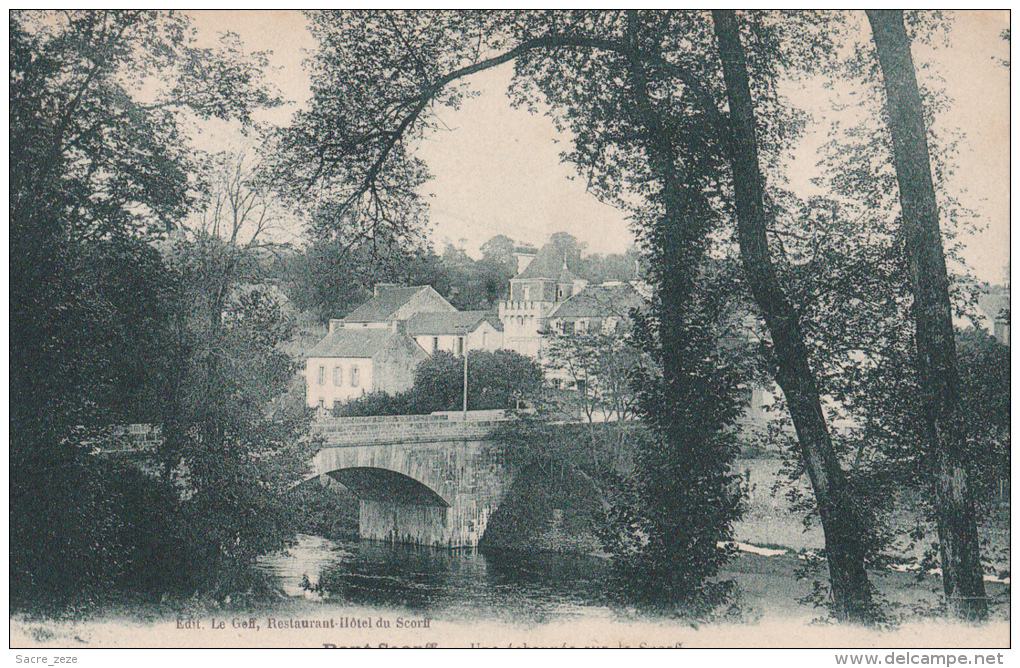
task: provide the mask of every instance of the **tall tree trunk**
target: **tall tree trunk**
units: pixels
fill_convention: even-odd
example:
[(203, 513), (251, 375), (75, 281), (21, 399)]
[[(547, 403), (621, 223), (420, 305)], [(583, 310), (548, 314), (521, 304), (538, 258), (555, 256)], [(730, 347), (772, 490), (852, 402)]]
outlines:
[(959, 403), (959, 379), (947, 275), (921, 101), (901, 10), (867, 10), (883, 76), (896, 172), (912, 276), (917, 357), (921, 387), (925, 436), (933, 458), (936, 509), (944, 587), (951, 615), (978, 621), (987, 617), (987, 610), (974, 508), (968, 484), (969, 474), (964, 448), (965, 437), (957, 415)]
[(622, 563), (626, 572), (640, 571), (635, 589), (656, 602), (682, 605), (719, 596), (719, 591), (707, 581), (731, 556), (718, 543), (732, 540), (732, 524), (739, 516), (738, 503), (727, 493), (733, 452), (715, 437), (736, 411), (732, 397), (736, 374), (705, 361), (715, 346), (710, 309), (704, 308), (698, 288), (705, 265), (707, 240), (717, 221), (697, 176), (704, 172), (690, 143), (709, 122), (694, 113), (679, 120), (672, 115), (672, 102), (661, 98), (662, 71), (642, 57), (642, 40), (654, 51), (661, 38), (653, 24), (645, 23), (637, 11), (627, 11), (627, 113), (634, 128), (634, 139), (658, 188), (652, 189), (647, 202), (655, 207), (642, 223), (651, 280), (656, 288), (648, 312), (654, 347), (648, 351), (659, 364), (661, 376), (642, 385), (641, 412), (657, 436), (639, 447), (635, 461), (642, 479), (638, 490), (644, 516), (649, 520), (648, 543), (634, 555), (627, 555)]
[(842, 621), (868, 622), (871, 617), (871, 588), (864, 565), (865, 545), (859, 506), (853, 499), (833, 448), (798, 316), (782, 288), (769, 254), (766, 232), (769, 213), (765, 210), (763, 178), (759, 166), (754, 112), (744, 54), (734, 11), (713, 10), (713, 21), (721, 57), (732, 126), (731, 166), (733, 174), (740, 254), (749, 286), (770, 331), (777, 362), (775, 377), (786, 398), (808, 473), (814, 490), (824, 532), (835, 615)]

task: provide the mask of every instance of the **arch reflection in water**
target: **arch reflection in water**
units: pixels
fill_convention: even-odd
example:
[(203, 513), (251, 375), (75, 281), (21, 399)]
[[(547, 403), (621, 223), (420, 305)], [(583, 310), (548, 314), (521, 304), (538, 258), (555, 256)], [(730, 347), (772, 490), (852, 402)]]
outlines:
[(452, 551), (374, 541), (344, 543), (335, 560), (321, 570), (315, 589), (334, 603), (374, 606), (395, 606), (423, 612), (441, 613), (446, 617), (500, 619), (508, 621), (538, 623), (561, 617), (589, 616), (604, 617), (613, 616), (608, 589), (611, 585), (610, 567), (605, 560), (592, 557), (545, 553), (531, 554), (493, 550), (468, 550)]

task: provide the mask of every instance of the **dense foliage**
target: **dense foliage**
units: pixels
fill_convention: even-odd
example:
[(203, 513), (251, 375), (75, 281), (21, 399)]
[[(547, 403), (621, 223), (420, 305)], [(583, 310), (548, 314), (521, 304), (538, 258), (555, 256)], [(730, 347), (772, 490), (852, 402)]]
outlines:
[[(298, 308), (314, 312), (323, 321), (342, 317), (372, 297), (374, 286), (379, 283), (393, 283), (399, 285), (430, 285), (459, 310), (496, 310), (500, 301), (508, 296), (509, 282), (517, 273), (514, 241), (502, 235), (496, 235), (481, 245), (481, 258), (475, 260), (463, 249), (447, 244), (439, 255), (426, 244), (392, 236), (380, 231), (369, 238), (359, 238), (349, 242), (328, 238), (317, 238), (305, 248), (288, 251), (268, 268), (269, 273), (281, 283)], [(564, 250), (579, 275), (594, 284), (610, 281), (628, 281), (637, 278), (638, 253), (633, 248), (622, 254), (583, 253), (583, 244), (567, 233), (557, 233), (551, 241)]]
[[(199, 168), (178, 127), (181, 116), (248, 119), (250, 108), (274, 102), (261, 81), (262, 57), (243, 55), (229, 35), (217, 49), (198, 48), (184, 17), (152, 11), (12, 12), (11, 17), (11, 224), (11, 601), (89, 602), (125, 591), (143, 595), (214, 593), (251, 590), (253, 583), (244, 569), (261, 551), (281, 545), (287, 534), (283, 517), (261, 474), (257, 459), (278, 437), (267, 433), (260, 406), (291, 370), (272, 350), (283, 330), (273, 330), (274, 314), (255, 296), (239, 301), (233, 325), (222, 325), (223, 283), (209, 273), (207, 239), (179, 240), (159, 251), (155, 242), (180, 229), (195, 199), (188, 176)], [(133, 421), (161, 425), (165, 441), (151, 476), (92, 454), (107, 447), (113, 427)], [(152, 100), (138, 92), (153, 79), (160, 82)]]
[[(438, 411), (457, 411), (463, 409), (465, 357), (441, 350), (420, 363), (416, 370), (414, 384), (408, 391), (394, 394), (375, 392), (342, 404), (338, 407), (338, 415), (350, 417), (357, 416), (414, 414), (426, 414)], [(510, 350), (501, 349), (496, 351), (473, 350), (468, 352), (467, 361), (468, 386), (467, 401), (468, 410), (511, 409), (522, 408), (538, 395), (543, 386), (544, 377), (542, 369), (537, 361)]]

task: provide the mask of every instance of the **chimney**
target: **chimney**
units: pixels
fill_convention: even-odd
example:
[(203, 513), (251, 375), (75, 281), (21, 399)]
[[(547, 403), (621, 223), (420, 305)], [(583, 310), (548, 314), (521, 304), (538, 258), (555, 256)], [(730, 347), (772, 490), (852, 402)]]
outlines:
[(535, 257), (536, 253), (530, 250), (518, 250), (513, 253), (517, 261), (517, 273), (518, 275), (523, 272)]
[(396, 287), (396, 283), (378, 283), (374, 285), (374, 297), (378, 297), (383, 289), (384, 290)]

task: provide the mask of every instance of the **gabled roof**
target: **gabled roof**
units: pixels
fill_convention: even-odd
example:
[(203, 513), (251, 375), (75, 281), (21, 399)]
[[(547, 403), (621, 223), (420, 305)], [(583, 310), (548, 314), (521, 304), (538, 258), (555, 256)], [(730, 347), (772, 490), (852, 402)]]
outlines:
[(388, 320), (403, 306), (408, 303), (411, 299), (422, 291), (432, 289), (428, 286), (412, 286), (410, 287), (388, 287), (379, 289), (379, 294), (360, 306), (344, 318), (344, 322), (383, 322)]
[(535, 257), (521, 273), (516, 276), (513, 280), (526, 279), (537, 279), (558, 280), (565, 270), (570, 277), (568, 281), (579, 280), (566, 266), (566, 259), (553, 243), (548, 243), (539, 250)]
[(580, 292), (559, 304), (557, 308), (549, 314), (548, 318), (581, 317), (626, 317), (632, 308), (639, 308), (645, 305), (644, 298), (628, 283), (610, 283), (594, 286), (589, 286)]
[(390, 329), (355, 329), (339, 328), (324, 338), (305, 355), (306, 358), (371, 358), (386, 346), (392, 338), (401, 334)]
[(463, 311), (461, 312), (427, 313), (420, 313), (412, 317), (407, 324), (407, 333), (412, 336), (435, 335), (448, 335), (463, 334), (465, 330), (472, 333), (484, 321), (488, 321), (499, 331), (503, 330), (502, 324), (499, 320), (497, 314), (491, 311)]

